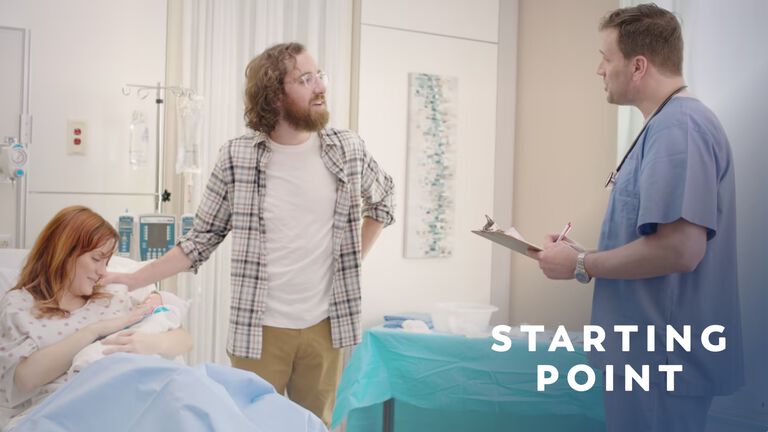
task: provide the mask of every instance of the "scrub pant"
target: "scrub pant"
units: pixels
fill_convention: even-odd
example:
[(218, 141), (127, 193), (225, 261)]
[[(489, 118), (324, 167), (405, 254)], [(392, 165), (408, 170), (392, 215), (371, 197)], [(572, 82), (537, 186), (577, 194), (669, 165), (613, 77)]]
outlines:
[(254, 372), (273, 385), (279, 394), (286, 394), (290, 399), (313, 413), (329, 427), (335, 400), (337, 387), (342, 370), (342, 350), (332, 346), (330, 323), (328, 318), (315, 325), (304, 329), (291, 329), (263, 326), (262, 355), (260, 359), (250, 359), (229, 355), (233, 367)]
[(632, 392), (616, 389), (612, 392), (604, 391), (604, 397), (606, 432), (703, 432), (706, 428), (707, 416), (713, 397), (709, 396), (693, 396), (677, 395), (666, 391), (665, 386), (652, 383), (648, 392), (636, 387)]

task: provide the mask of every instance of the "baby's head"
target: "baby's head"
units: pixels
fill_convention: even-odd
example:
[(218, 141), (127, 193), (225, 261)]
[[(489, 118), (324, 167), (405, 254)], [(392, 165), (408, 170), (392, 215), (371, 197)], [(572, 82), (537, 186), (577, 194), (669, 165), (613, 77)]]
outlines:
[(161, 306), (171, 306), (177, 309), (177, 312), (180, 313), (182, 317), (185, 317), (188, 310), (189, 302), (180, 298), (177, 296), (167, 291), (154, 291), (145, 298), (142, 304), (148, 307), (150, 313)]
[(163, 305), (163, 301), (162, 297), (159, 292), (155, 291), (148, 295), (143, 302), (144, 305), (150, 306), (152, 311), (153, 309), (157, 307)]

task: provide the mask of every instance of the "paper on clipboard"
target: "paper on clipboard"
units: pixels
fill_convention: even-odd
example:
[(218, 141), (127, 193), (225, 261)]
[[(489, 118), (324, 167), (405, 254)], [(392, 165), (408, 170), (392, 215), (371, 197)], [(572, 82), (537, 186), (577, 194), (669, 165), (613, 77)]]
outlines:
[(490, 217), (486, 216), (488, 223), (480, 230), (473, 230), (472, 232), (478, 235), (517, 252), (527, 256), (527, 250), (539, 251), (543, 250), (538, 246), (524, 240), (520, 234), (513, 227), (506, 231), (499, 229)]

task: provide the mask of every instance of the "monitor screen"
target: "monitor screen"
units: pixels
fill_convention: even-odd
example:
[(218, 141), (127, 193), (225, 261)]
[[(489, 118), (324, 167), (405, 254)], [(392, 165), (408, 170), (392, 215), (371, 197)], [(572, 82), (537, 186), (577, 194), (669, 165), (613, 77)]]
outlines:
[(168, 243), (168, 225), (159, 223), (148, 223), (148, 234), (147, 238), (148, 242), (148, 248), (166, 248)]

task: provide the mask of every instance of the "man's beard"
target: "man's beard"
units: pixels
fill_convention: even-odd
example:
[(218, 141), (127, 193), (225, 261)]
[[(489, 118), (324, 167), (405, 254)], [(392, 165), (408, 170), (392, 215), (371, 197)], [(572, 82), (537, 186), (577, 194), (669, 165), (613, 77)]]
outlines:
[[(300, 106), (287, 97), (284, 107), (283, 117), (289, 125), (298, 130), (310, 132), (317, 132), (324, 128), (328, 122), (329, 118), (329, 112), (325, 108), (313, 110), (311, 106)], [(318, 95), (311, 100), (310, 105), (318, 100), (325, 100), (324, 95)]]

